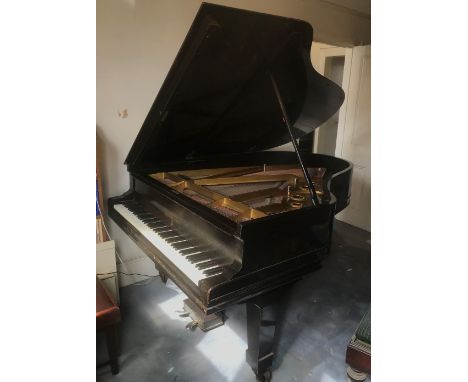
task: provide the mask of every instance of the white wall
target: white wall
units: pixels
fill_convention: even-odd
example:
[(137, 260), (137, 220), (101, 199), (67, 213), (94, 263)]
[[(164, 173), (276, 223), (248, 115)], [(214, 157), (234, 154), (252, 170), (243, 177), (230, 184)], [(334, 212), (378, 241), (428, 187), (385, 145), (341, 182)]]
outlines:
[[(121, 194), (129, 188), (128, 175), (123, 162), (172, 63), (201, 3), (199, 0), (97, 0), (97, 146), (100, 153), (100, 163), (103, 185), (104, 198)], [(314, 40), (345, 46), (370, 42), (370, 18), (357, 12), (349, 12), (345, 9), (320, 0), (229, 0), (224, 1), (210, 1), (215, 3), (306, 20), (314, 26)], [(154, 273), (152, 262), (107, 218), (112, 239), (116, 241), (117, 249), (126, 266), (120, 269), (130, 272)], [(129, 279), (123, 277), (120, 284), (125, 285)], [(124, 109), (128, 115), (124, 118)]]

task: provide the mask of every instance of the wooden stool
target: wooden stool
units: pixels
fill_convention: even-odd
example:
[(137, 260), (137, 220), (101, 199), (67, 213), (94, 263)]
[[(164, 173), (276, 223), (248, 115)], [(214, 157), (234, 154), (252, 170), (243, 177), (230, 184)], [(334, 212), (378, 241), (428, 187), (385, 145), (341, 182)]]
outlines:
[(119, 370), (118, 357), (118, 324), (121, 320), (120, 310), (111, 295), (107, 291), (100, 280), (96, 277), (96, 326), (97, 330), (105, 330), (106, 334), (107, 348), (110, 359), (111, 371), (113, 375), (118, 374)]

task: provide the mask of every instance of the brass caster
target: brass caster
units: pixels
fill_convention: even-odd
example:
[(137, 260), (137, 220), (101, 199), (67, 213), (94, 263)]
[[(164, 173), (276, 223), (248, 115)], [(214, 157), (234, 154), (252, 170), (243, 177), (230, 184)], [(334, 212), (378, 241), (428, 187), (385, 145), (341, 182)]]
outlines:
[(272, 378), (272, 373), (271, 369), (267, 369), (264, 373), (260, 375), (256, 374), (257, 380), (263, 382), (270, 382)]

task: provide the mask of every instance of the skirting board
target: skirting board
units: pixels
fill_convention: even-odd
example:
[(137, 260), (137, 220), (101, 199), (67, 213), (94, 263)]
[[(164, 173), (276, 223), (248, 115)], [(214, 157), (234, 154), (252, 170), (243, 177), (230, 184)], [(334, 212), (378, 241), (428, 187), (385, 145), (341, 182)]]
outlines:
[[(155, 267), (154, 262), (145, 256), (145, 257), (134, 258), (117, 265), (118, 271), (130, 274), (137, 273), (147, 275), (152, 275), (157, 276), (158, 272)], [(123, 287), (148, 279), (146, 276), (132, 275), (131, 276), (119, 273), (119, 283), (120, 287)]]

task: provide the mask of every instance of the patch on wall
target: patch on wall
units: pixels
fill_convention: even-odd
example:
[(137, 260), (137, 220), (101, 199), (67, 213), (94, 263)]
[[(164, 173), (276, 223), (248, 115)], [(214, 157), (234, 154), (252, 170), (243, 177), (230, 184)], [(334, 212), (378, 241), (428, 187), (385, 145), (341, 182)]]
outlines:
[(127, 118), (128, 116), (128, 111), (127, 109), (123, 109), (123, 110), (118, 112), (118, 116), (121, 118)]

